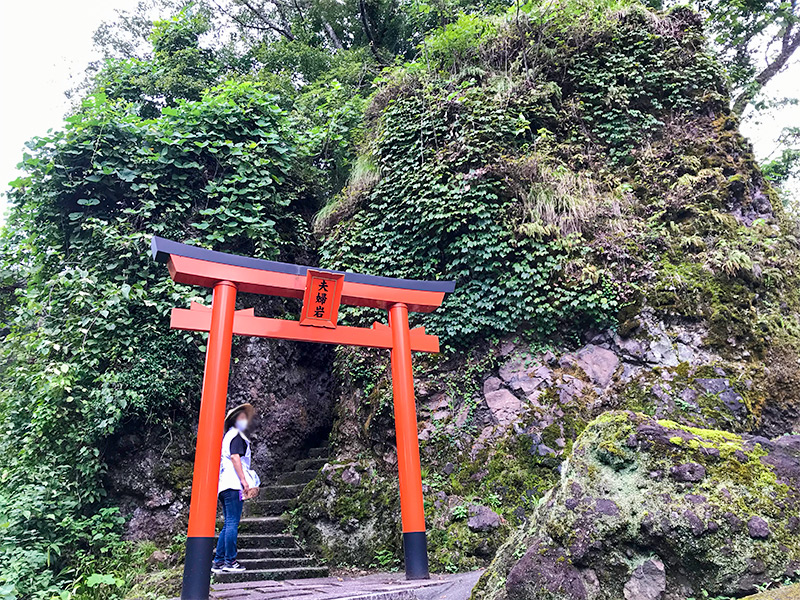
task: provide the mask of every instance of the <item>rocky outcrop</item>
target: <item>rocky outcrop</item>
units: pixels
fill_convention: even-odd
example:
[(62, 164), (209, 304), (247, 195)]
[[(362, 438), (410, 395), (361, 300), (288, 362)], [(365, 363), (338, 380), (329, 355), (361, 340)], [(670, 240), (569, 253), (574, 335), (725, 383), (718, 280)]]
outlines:
[[(333, 420), (333, 399), (331, 387), (331, 351), (326, 346), (253, 338), (237, 340), (233, 348), (228, 403), (229, 408), (246, 401), (256, 408), (257, 417), (249, 434), (252, 442), (254, 468), (265, 482), (293, 465), (303, 452), (328, 436)], [(190, 496), (194, 447), (200, 398), (199, 393), (187, 416), (170, 424), (170, 415), (163, 415), (152, 423), (132, 423), (110, 442), (104, 453), (110, 466), (106, 477), (109, 494), (126, 518), (126, 538), (137, 540), (169, 537), (185, 528)]]
[(478, 505), (471, 505), (468, 510), (469, 517), (467, 521), (467, 525), (470, 530), (476, 532), (486, 532), (495, 530), (501, 526), (501, 517), (494, 511), (486, 506)]
[(351, 564), (369, 566), (376, 563), (376, 557), (382, 552), (399, 552), (401, 535), (396, 477), (386, 476), (376, 471), (374, 465), (366, 461), (355, 462), (325, 465), (315, 482), (305, 488), (297, 504), (303, 515), (296, 515), (293, 525), (307, 547), (334, 564)]
[(331, 346), (254, 338), (246, 338), (239, 341), (233, 356), (228, 403), (231, 407), (247, 401), (255, 407), (257, 416), (250, 436), (253, 443), (253, 464), (265, 481), (292, 465), (303, 456), (303, 452), (327, 437), (332, 425), (334, 407)]
[(746, 597), (744, 600), (800, 600), (800, 584), (787, 586)]
[[(613, 331), (587, 333), (588, 342), (574, 350), (536, 352), (527, 344), (512, 338), (480, 349), (468, 365), (457, 357), (441, 364), (418, 363), (416, 381), (422, 460), (434, 568), (468, 569), (484, 566), (512, 527), (522, 523), (557, 479), (576, 439), (591, 420), (610, 410), (630, 409), (686, 427), (723, 430), (753, 434), (789, 432), (799, 424), (789, 404), (765, 396), (769, 377), (783, 366), (722, 355), (707, 344), (703, 328), (695, 323), (659, 320), (650, 309), (640, 311), (636, 327), (625, 336)], [(338, 420), (334, 430), (334, 444), (338, 449), (339, 471), (313, 483), (301, 499), (299, 517), (310, 545), (329, 557), (368, 566), (378, 551), (401, 548), (379, 523), (396, 523), (399, 519), (390, 383), (380, 357), (352, 351), (344, 361), (347, 365), (370, 364), (372, 379), (353, 378), (339, 390)], [(460, 506), (487, 505), (504, 520), (498, 530), (471, 529), (458, 515)], [(706, 479), (705, 465), (694, 461), (671, 465), (666, 477), (687, 485)], [(630, 591), (649, 586), (654, 566), (641, 564), (641, 582), (631, 582)], [(601, 502), (600, 509), (612, 511), (613, 507)], [(368, 516), (361, 506), (371, 506)]]
[(740, 595), (755, 591), (757, 586), (800, 574), (800, 435), (788, 435), (774, 439), (687, 427), (632, 412), (608, 412), (591, 423), (579, 438), (557, 485), (525, 525), (510, 538), (480, 582), (473, 597), (477, 600), (608, 600), (621, 598), (643, 600), (684, 600), (706, 592), (711, 595)]
[(120, 508), (120, 513), (128, 518), (125, 525), (127, 539), (136, 540), (167, 539), (185, 526), (188, 513), (192, 475), (193, 433), (178, 426), (171, 429), (155, 426), (137, 428), (135, 432), (127, 433), (114, 439), (105, 450), (108, 461), (106, 484), (109, 494)]

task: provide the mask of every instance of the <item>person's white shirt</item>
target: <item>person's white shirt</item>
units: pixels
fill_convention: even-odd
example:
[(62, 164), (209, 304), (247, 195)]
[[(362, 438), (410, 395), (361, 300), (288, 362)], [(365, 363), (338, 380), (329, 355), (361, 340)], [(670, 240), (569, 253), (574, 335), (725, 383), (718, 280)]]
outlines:
[(260, 480), (257, 474), (251, 468), (251, 455), (250, 442), (243, 432), (232, 426), (226, 433), (223, 439), (221, 453), (220, 471), (218, 493), (229, 489), (242, 490), (243, 487), (235, 470), (231, 458), (231, 444), (239, 435), (246, 445), (246, 450), (244, 454), (240, 454), (243, 471), (246, 479), (250, 487), (258, 487), (260, 484)]

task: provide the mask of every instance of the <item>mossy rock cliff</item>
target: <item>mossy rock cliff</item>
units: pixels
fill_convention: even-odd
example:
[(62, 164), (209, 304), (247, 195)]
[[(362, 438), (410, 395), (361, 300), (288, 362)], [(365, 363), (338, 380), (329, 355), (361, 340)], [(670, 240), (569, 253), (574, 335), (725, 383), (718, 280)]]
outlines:
[[(609, 410), (628, 409), (674, 423), (675, 431), (696, 428), (773, 437), (800, 429), (798, 246), (795, 223), (785, 216), (730, 112), (724, 73), (706, 45), (698, 16), (685, 8), (657, 14), (638, 4), (583, 6), (578, 0), (551, 12), (535, 5), (505, 18), (464, 17), (423, 42), (423, 59), (388, 71), (368, 109), (363, 152), (348, 188), (317, 217), (324, 266), (404, 277), (455, 279), (457, 288), (437, 313), (413, 317), (442, 338), (443, 355), (417, 358), (415, 365), (426, 510), (433, 570), (460, 570), (486, 565), (509, 533), (526, 524), (548, 490), (563, 481), (564, 463), (587, 424)], [(331, 440), (336, 460), (304, 493), (295, 517), (309, 544), (335, 562), (374, 564), (376, 555), (401, 557), (396, 529), (399, 518), (388, 358), (379, 352), (340, 350), (336, 357), (337, 419)], [(367, 308), (344, 313), (348, 323), (367, 324), (381, 315)], [(770, 556), (756, 582), (779, 576), (776, 557)], [(656, 552), (649, 537), (626, 561)], [(695, 578), (684, 585), (701, 590), (706, 580)], [(365, 506), (369, 511), (367, 529), (359, 529)], [(720, 558), (736, 569), (737, 554)], [(622, 556), (610, 556), (623, 574)]]
[(800, 584), (796, 584), (789, 586), (783, 587), (757, 594), (752, 596), (748, 596), (745, 600), (796, 600), (800, 599)]

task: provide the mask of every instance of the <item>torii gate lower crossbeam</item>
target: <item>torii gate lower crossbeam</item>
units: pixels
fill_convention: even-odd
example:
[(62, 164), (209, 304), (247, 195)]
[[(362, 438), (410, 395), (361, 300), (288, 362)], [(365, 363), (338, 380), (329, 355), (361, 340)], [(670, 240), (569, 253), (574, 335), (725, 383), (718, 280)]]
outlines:
[[(167, 264), (173, 281), (214, 288), (211, 309), (192, 303), (190, 309), (172, 309), (171, 328), (209, 332), (195, 459), (182, 594), (182, 600), (208, 600), (214, 541), (218, 481), (233, 334), (390, 349), (405, 564), (407, 579), (423, 579), (429, 576), (411, 351), (439, 352), (438, 338), (426, 334), (423, 328), (409, 329), (408, 311), (429, 312), (441, 305), (445, 295), (454, 289), (454, 282), (404, 280), (324, 270), (215, 252), (155, 237), (152, 243), (153, 257)], [(237, 291), (304, 298), (300, 322), (254, 316), (253, 309), (235, 311)], [(372, 328), (342, 327), (337, 324), (339, 303), (387, 309), (390, 325), (375, 323)]]

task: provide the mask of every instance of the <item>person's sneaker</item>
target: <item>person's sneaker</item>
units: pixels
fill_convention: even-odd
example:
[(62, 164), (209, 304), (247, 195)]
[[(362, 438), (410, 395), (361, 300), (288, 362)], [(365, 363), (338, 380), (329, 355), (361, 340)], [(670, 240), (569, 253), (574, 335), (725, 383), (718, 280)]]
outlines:
[(212, 565), (211, 572), (217, 574), (222, 573), (224, 570), (224, 564), (222, 563), (213, 562)]
[(223, 571), (228, 572), (237, 572), (246, 570), (244, 566), (243, 566), (237, 561), (230, 563), (226, 563), (223, 567)]

